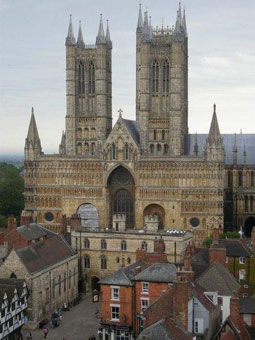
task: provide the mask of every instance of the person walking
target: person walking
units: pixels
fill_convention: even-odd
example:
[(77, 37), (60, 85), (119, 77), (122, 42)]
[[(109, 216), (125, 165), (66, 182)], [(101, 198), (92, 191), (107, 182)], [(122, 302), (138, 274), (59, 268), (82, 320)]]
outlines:
[(49, 331), (47, 327), (44, 327), (43, 330), (44, 338), (47, 338)]

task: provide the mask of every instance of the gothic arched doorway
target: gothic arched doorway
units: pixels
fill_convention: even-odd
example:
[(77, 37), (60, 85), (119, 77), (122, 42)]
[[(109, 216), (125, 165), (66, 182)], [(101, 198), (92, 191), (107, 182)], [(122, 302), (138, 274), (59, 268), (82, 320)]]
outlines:
[(252, 217), (247, 218), (245, 222), (245, 227), (244, 232), (246, 237), (251, 237), (251, 232), (253, 228), (255, 225), (255, 217), (251, 216)]
[(113, 171), (109, 177), (107, 183), (109, 195), (110, 209), (109, 208), (110, 214), (110, 224), (112, 221), (112, 216), (115, 214), (124, 214), (126, 217), (126, 227), (134, 227), (135, 219), (134, 199), (135, 195), (135, 186), (133, 177), (127, 169), (121, 166)]
[(165, 221), (165, 213), (164, 208), (157, 204), (150, 204), (144, 209), (143, 218), (146, 218), (144, 217), (149, 215), (154, 216), (158, 216), (159, 218), (159, 229), (164, 229)]
[(100, 287), (99, 283), (98, 283), (100, 279), (98, 277), (94, 276), (93, 278), (92, 276), (91, 283), (91, 288), (92, 292), (94, 290), (100, 291)]

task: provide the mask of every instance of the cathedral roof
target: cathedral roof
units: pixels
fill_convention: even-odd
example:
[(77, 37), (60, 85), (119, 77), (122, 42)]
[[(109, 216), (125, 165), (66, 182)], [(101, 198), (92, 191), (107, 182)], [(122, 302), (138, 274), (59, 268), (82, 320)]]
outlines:
[(140, 129), (139, 122), (132, 120), (123, 119), (123, 122), (131, 135), (136, 143), (139, 145), (140, 143), (140, 137), (139, 132), (140, 134)]
[[(238, 152), (237, 159), (237, 164), (244, 164), (243, 158), (243, 154), (244, 146), (246, 149), (246, 165), (250, 165), (255, 163), (255, 134), (237, 134), (236, 137), (237, 148)], [(235, 134), (220, 134), (223, 139), (226, 157), (225, 155), (225, 164), (229, 165), (233, 164), (233, 148), (235, 141)], [(196, 139), (196, 134), (190, 134), (186, 136), (185, 145), (185, 155), (193, 155), (194, 146)], [(197, 134), (198, 155), (203, 156), (205, 146), (207, 138), (208, 138), (208, 134)]]

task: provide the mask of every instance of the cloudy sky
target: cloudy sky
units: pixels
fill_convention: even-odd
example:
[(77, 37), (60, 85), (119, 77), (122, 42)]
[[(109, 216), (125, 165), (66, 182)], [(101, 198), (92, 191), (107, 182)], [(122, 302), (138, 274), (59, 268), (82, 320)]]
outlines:
[[(70, 13), (72, 13), (74, 29), (77, 36), (78, 20), (82, 21), (83, 35), (86, 43), (94, 43), (98, 27), (100, 12), (105, 20), (109, 18), (113, 47), (113, 116), (115, 121), (119, 107), (123, 109), (125, 118), (135, 119), (135, 33), (139, 0), (0, 0), (0, 155), (7, 153), (22, 153), (29, 123), (31, 107), (35, 108), (36, 119), (44, 153), (58, 152), (58, 146), (65, 121), (65, 41)], [(221, 132), (228, 133), (239, 132), (241, 128), (244, 133), (255, 132), (254, 116), (255, 108), (255, 0), (186, 0), (185, 4), (189, 39), (189, 124), (190, 132), (208, 132), (210, 123), (213, 103), (216, 102)], [(163, 16), (164, 25), (173, 26), (179, 1), (173, 0), (142, 0), (143, 10), (148, 9), (153, 25), (161, 25)]]

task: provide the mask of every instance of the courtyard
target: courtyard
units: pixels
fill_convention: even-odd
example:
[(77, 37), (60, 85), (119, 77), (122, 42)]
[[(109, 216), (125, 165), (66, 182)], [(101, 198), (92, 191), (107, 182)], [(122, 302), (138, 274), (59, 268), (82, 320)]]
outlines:
[[(61, 322), (59, 326), (55, 328), (51, 328), (51, 326), (49, 323), (47, 326), (49, 330), (48, 339), (53, 340), (63, 340), (63, 338), (67, 340), (88, 340), (90, 336), (95, 336), (98, 340), (97, 332), (99, 328), (100, 324), (100, 318), (95, 316), (95, 310), (100, 308), (99, 303), (92, 303), (92, 298), (91, 294), (87, 294), (89, 295), (84, 296), (81, 302), (77, 305), (72, 308), (68, 311), (62, 312), (63, 317)], [(32, 340), (38, 340), (44, 338), (43, 331), (39, 329), (32, 332)], [(23, 332), (23, 339), (26, 340), (27, 331), (25, 329)]]

